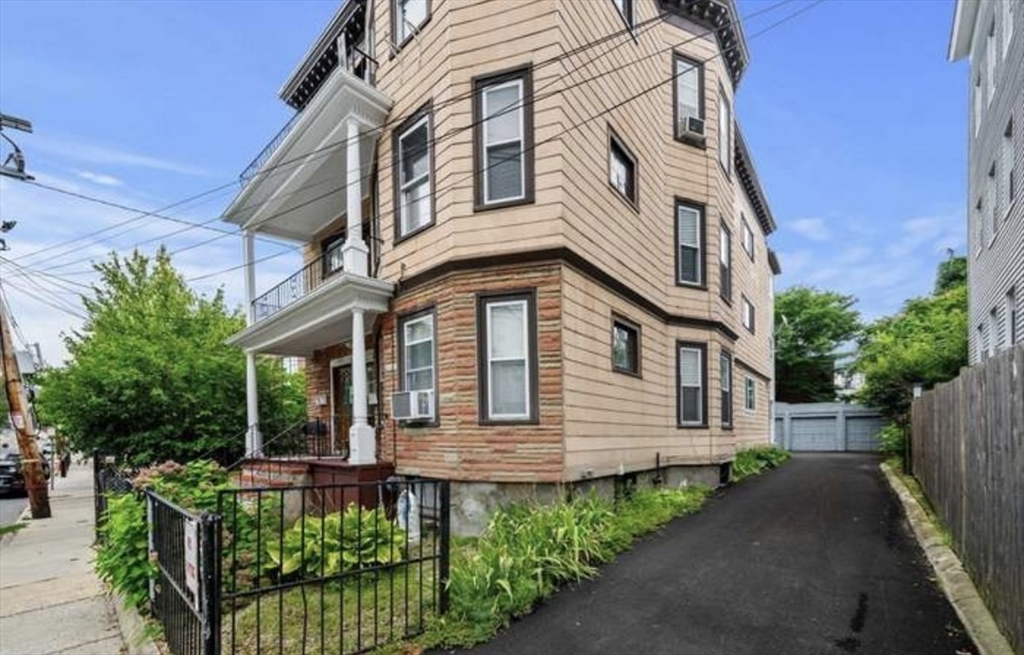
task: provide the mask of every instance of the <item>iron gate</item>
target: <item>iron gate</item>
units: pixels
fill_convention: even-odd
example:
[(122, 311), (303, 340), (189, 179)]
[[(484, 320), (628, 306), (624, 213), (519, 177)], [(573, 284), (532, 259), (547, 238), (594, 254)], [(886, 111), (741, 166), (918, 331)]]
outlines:
[(156, 573), (150, 584), (150, 604), (154, 615), (162, 624), (169, 649), (174, 655), (215, 655), (219, 652), (220, 628), (219, 586), (216, 577), (220, 517), (208, 514), (193, 514), (152, 492), (146, 491), (149, 531), (149, 550), (156, 566)]

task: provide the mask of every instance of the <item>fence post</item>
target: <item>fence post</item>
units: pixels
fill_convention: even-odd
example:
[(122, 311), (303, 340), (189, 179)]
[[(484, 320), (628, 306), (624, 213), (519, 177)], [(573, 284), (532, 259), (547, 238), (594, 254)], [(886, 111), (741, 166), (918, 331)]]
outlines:
[[(153, 500), (150, 493), (147, 489), (144, 493), (146, 501), (147, 541), (147, 556), (152, 558), (156, 550), (155, 546), (154, 525), (154, 513)], [(155, 576), (150, 575), (148, 583), (148, 592), (151, 612), (155, 606), (155, 593), (156, 581)]]
[(99, 452), (95, 449), (92, 454), (93, 466), (94, 508), (94, 520), (95, 540), (99, 543), (101, 536), (100, 532), (102, 517), (101, 499), (102, 489), (101, 482), (99, 477), (100, 475)]
[(220, 597), (219, 554), (220, 516), (205, 513), (200, 517), (199, 526), (200, 530), (199, 545), (200, 588), (202, 620), (202, 655), (219, 655), (220, 651), (221, 622), (220, 617)]
[(449, 606), (450, 543), (451, 528), (450, 483), (446, 480), (440, 482), (441, 526), (440, 534), (439, 589), (439, 605), (438, 610), (441, 615), (446, 614)]

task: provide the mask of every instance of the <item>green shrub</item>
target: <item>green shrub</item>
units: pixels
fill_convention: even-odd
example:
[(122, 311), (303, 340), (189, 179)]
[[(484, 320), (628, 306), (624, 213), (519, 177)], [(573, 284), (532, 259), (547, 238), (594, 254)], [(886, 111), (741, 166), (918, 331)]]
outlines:
[(768, 469), (777, 467), (791, 457), (790, 453), (773, 445), (768, 446), (759, 446), (752, 448), (738, 451), (732, 466), (732, 475), (733, 481), (738, 481), (751, 476), (756, 475)]
[(903, 455), (905, 446), (905, 434), (904, 430), (894, 423), (890, 423), (883, 427), (878, 436), (880, 451), (885, 454), (892, 455)]
[(394, 563), (402, 561), (402, 548), (406, 540), (405, 532), (393, 526), (387, 518), (383, 508), (363, 510), (351, 503), (344, 513), (336, 512), (321, 518), (307, 515), (299, 519), (277, 539), (267, 540), (265, 550), (270, 560), (263, 567), (276, 572), (283, 577), (293, 575), (312, 578), (336, 575), (345, 571)]
[(512, 618), (529, 612), (535, 604), (555, 591), (559, 586), (595, 575), (599, 564), (609, 561), (618, 553), (628, 548), (636, 537), (651, 531), (673, 518), (698, 510), (709, 492), (704, 486), (680, 489), (638, 489), (626, 500), (616, 503), (592, 495), (547, 505), (535, 503), (516, 504), (495, 513), (482, 537), (454, 553), (449, 583), (451, 611), (433, 627), (430, 641), (442, 646), (468, 646), (486, 639)]
[(148, 582), (156, 572), (155, 563), (151, 562), (148, 555), (148, 535), (145, 500), (133, 493), (128, 493), (108, 497), (105, 519), (100, 532), (102, 540), (98, 550), (95, 565), (99, 577), (125, 596), (127, 602), (132, 606), (141, 607), (148, 600)]

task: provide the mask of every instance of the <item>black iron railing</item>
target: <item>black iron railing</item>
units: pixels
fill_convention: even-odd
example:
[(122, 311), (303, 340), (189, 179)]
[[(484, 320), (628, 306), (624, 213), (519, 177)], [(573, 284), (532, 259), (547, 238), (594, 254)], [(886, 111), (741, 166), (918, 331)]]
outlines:
[(446, 611), (450, 537), (449, 520), (449, 490), (446, 482), (403, 481), (255, 488), (220, 492), (218, 510), (221, 521), (219, 575), (222, 622), (220, 652), (226, 655), (253, 655), (293, 653), (347, 655), (369, 651), (424, 632), (428, 619)]
[(254, 320), (258, 322), (273, 315), (304, 297), (322, 284), (333, 275), (343, 270), (342, 261), (341, 240), (319, 257), (307, 264), (301, 269), (253, 301), (254, 313)]
[(117, 495), (132, 492), (133, 486), (132, 481), (137, 474), (139, 470), (127, 466), (115, 456), (93, 452), (94, 522), (96, 541), (101, 543), (104, 539), (103, 526), (105, 522), (109, 495)]
[(294, 127), (301, 113), (297, 111), (240, 175), (240, 179), (243, 185), (247, 183), (256, 176), (264, 165), (276, 151), (287, 136)]

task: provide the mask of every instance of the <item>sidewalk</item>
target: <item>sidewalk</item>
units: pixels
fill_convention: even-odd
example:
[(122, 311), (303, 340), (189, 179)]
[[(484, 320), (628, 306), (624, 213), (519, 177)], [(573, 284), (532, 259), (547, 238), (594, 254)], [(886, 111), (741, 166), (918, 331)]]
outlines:
[(65, 480), (58, 477), (50, 498), (53, 518), (28, 522), (27, 526), (0, 546), (0, 655), (117, 655), (122, 652), (122, 643), (116, 619), (105, 598), (103, 588), (93, 570), (94, 513), (91, 464), (73, 464)]

